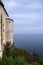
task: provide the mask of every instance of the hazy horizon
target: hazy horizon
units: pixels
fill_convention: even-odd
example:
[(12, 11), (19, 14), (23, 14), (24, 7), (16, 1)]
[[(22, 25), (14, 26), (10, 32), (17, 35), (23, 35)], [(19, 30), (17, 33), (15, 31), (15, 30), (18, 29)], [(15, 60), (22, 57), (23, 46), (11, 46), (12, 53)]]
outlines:
[(15, 34), (14, 37), (14, 41), (16, 46), (24, 48), (27, 50), (37, 54), (41, 56), (43, 56), (43, 49), (42, 51), (43, 47), (43, 34)]

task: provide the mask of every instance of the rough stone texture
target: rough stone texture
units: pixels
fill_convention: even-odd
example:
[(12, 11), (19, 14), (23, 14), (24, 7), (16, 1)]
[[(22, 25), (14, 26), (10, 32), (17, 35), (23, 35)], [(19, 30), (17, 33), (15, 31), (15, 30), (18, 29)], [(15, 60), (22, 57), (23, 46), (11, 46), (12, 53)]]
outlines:
[(13, 33), (12, 35), (13, 31), (13, 21), (11, 19), (7, 18), (6, 19), (6, 42), (10, 42), (13, 43)]
[[(2, 53), (4, 48), (4, 46), (6, 44), (6, 42), (10, 42), (13, 43), (13, 22), (12, 22), (13, 20), (10, 19), (10, 18), (8, 18), (8, 15), (6, 13), (2, 5), (0, 5), (0, 56), (2, 58)], [(2, 33), (1, 33), (1, 22), (2, 22)], [(1, 21), (1, 15), (2, 15), (2, 21)], [(1, 37), (1, 34), (2, 34), (2, 37)], [(2, 39), (2, 42), (1, 42), (1, 39)], [(2, 43), (2, 44), (1, 44)]]
[(0, 60), (2, 57), (3, 52), (1, 50), (0, 52)]

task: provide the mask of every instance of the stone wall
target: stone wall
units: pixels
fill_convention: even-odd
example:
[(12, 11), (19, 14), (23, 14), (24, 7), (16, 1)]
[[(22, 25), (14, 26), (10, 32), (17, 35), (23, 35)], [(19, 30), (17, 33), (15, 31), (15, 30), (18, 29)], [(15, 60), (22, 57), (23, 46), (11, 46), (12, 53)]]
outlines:
[(6, 42), (10, 42), (13, 43), (13, 20), (9, 19), (11, 18), (6, 18)]
[[(13, 43), (13, 20), (9, 18), (8, 19), (8, 15), (3, 5), (1, 3), (0, 8), (0, 59), (2, 57), (3, 49), (4, 49), (4, 45), (6, 45), (6, 42), (10, 42)], [(1, 27), (2, 27), (2, 28), (1, 29)]]

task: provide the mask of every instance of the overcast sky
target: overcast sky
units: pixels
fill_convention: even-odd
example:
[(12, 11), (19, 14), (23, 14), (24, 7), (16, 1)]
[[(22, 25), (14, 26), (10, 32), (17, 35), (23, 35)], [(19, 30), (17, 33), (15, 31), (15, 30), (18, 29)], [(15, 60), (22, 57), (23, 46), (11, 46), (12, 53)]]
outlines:
[(14, 20), (14, 33), (43, 33), (43, 0), (2, 0), (8, 13), (10, 17), (10, 18)]

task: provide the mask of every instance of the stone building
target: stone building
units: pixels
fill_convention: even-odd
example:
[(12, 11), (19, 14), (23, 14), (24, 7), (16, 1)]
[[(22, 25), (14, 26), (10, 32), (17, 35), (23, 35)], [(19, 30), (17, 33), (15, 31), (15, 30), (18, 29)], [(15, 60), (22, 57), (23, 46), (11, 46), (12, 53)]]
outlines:
[(5, 8), (3, 2), (2, 4), (1, 0), (0, 1), (0, 57), (2, 57), (2, 56), (4, 45), (6, 45), (7, 42), (11, 42), (9, 43), (13, 44), (13, 20), (9, 18), (9, 16)]

